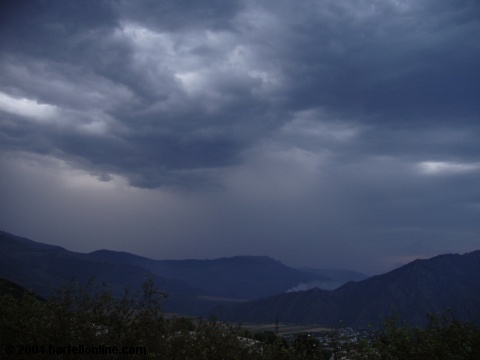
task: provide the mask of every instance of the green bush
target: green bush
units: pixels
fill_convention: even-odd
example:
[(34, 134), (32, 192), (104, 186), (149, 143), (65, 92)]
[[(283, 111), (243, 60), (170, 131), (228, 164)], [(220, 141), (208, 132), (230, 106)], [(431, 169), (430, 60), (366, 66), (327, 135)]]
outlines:
[[(97, 287), (92, 280), (83, 286), (73, 283), (60, 287), (57, 292), (46, 301), (26, 292), (10, 292), (0, 287), (0, 359), (92, 359), (91, 353), (73, 353), (75, 348), (79, 352), (81, 346), (88, 347), (101, 351), (103, 359), (225, 359), (282, 360), (305, 359), (329, 359), (331, 354), (327, 354), (315, 337), (301, 334), (289, 345), (286, 340), (272, 332), (252, 334), (238, 327), (219, 322), (215, 319), (194, 321), (188, 318), (181, 317), (166, 319), (161, 310), (161, 301), (167, 296), (155, 288), (152, 279), (147, 279), (140, 291), (131, 295), (127, 288), (121, 296), (114, 297), (105, 283)], [(331, 345), (334, 358), (389, 360), (422, 359), (442, 360), (447, 359), (480, 359), (480, 331), (474, 324), (460, 322), (449, 312), (442, 315), (428, 315), (427, 327), (409, 327), (406, 323), (398, 324), (398, 317), (394, 316), (386, 320), (381, 329), (372, 339), (363, 339), (354, 344), (346, 344), (334, 336)], [(108, 353), (113, 347), (134, 353), (126, 354)]]
[(480, 359), (480, 331), (474, 323), (461, 322), (454, 317), (452, 313), (448, 311), (442, 314), (427, 314), (427, 325), (423, 328), (415, 326), (410, 326), (406, 323), (398, 324), (398, 315), (394, 315), (385, 321), (382, 328), (375, 338), (369, 343), (365, 341), (357, 343), (350, 351), (350, 359), (362, 359), (401, 360), (405, 359), (414, 360), (453, 360)]
[[(7, 356), (7, 347), (14, 347), (13, 358), (30, 358), (34, 351), (37, 359), (51, 358), (53, 354), (66, 359), (70, 355), (76, 359), (91, 358), (91, 354), (71, 354), (72, 347), (96, 347), (103, 351), (107, 347), (126, 348), (136, 347), (148, 349), (155, 352), (157, 345), (156, 339), (164, 332), (164, 320), (160, 310), (160, 300), (166, 295), (154, 289), (152, 279), (147, 279), (141, 291), (131, 297), (127, 289), (121, 297), (112, 297), (107, 285), (96, 287), (91, 279), (84, 287), (74, 283), (60, 287), (57, 292), (46, 301), (42, 301), (27, 292), (17, 298), (7, 293), (0, 297), (0, 310), (1, 356)], [(144, 352), (137, 355), (133, 354), (130, 358), (145, 357)], [(118, 354), (107, 354), (104, 358), (116, 358)]]
[[(161, 301), (167, 296), (154, 288), (152, 279), (147, 279), (139, 293), (130, 294), (127, 288), (121, 297), (113, 297), (107, 285), (95, 286), (92, 279), (84, 287), (74, 282), (59, 288), (57, 292), (46, 301), (41, 301), (29, 293), (15, 297), (7, 292), (2, 292), (0, 298), (0, 358), (26, 359), (32, 356), (32, 346), (35, 347), (35, 359), (67, 358), (78, 359), (92, 359), (91, 354), (79, 354), (67, 353), (74, 347), (96, 347), (102, 350), (109, 348), (145, 349), (147, 353), (129, 354), (127, 358), (172, 359), (251, 359), (263, 358), (270, 349), (263, 349), (262, 344), (257, 341), (245, 337), (245, 332), (238, 327), (218, 322), (213, 318), (208, 321), (195, 322), (187, 318), (166, 319), (161, 311)], [(125, 355), (113, 354), (103, 354), (102, 358), (108, 359), (125, 358)], [(15, 354), (8, 354), (13, 345)]]

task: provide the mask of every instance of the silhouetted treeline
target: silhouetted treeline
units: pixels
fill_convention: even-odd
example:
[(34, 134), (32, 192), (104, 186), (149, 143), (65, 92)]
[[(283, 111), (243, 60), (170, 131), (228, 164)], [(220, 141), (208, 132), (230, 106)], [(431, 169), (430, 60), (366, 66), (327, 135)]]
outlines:
[(352, 342), (342, 338), (338, 333), (332, 332), (328, 346), (323, 345), (315, 337), (302, 334), (290, 342), (272, 332), (252, 333), (235, 326), (214, 320), (194, 320), (183, 317), (166, 318), (161, 309), (162, 300), (168, 295), (155, 289), (152, 279), (147, 279), (139, 292), (131, 294), (127, 288), (121, 297), (113, 297), (107, 285), (95, 285), (92, 280), (83, 286), (73, 283), (63, 286), (47, 300), (40, 299), (33, 294), (3, 281), (0, 293), (0, 355), (2, 359), (49, 359), (53, 358), (72, 359), (91, 359), (93, 355), (106, 359), (238, 359), (328, 359), (332, 358), (338, 359), (480, 359), (480, 331), (474, 324), (458, 322), (452, 314), (428, 315), (428, 324), (424, 328), (398, 324), (397, 317), (393, 316), (386, 320), (381, 330), (375, 332), (371, 338)]

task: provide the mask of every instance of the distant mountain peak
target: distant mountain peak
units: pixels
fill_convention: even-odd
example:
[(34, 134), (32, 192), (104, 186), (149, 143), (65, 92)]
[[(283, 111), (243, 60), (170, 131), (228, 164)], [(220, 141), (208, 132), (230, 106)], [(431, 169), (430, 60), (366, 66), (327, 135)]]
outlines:
[(16, 236), (7, 232), (0, 230), (0, 242), (4, 243), (4, 244), (8, 243), (18, 245), (26, 246), (39, 251), (55, 251), (66, 252), (68, 251), (64, 248), (56, 245), (52, 245), (38, 242), (22, 237)]
[(105, 249), (100, 249), (102, 250), (98, 250), (85, 254), (91, 258), (99, 260), (115, 262), (124, 262), (137, 264), (138, 263), (142, 263), (146, 262), (153, 261), (152, 259), (137, 255), (122, 251), (117, 251)]
[(214, 260), (230, 261), (237, 262), (259, 263), (264, 263), (279, 264), (284, 265), (284, 264), (280, 262), (280, 261), (268, 256), (264, 256), (244, 255), (235, 255), (237, 256), (230, 257), (226, 257), (215, 259)]
[(228, 319), (233, 321), (258, 322), (271, 321), (273, 314), (281, 314), (281, 321), (296, 323), (314, 323), (333, 326), (341, 319), (347, 326), (365, 326), (370, 323), (377, 324), (395, 312), (399, 313), (401, 320), (407, 320), (410, 324), (420, 325), (425, 324), (427, 312), (437, 313), (450, 309), (459, 320), (480, 323), (480, 250), (462, 255), (456, 254), (439, 255), (428, 259), (418, 259), (385, 274), (374, 276), (358, 282), (349, 282), (333, 291), (313, 289), (305, 291), (291, 292), (240, 305)]

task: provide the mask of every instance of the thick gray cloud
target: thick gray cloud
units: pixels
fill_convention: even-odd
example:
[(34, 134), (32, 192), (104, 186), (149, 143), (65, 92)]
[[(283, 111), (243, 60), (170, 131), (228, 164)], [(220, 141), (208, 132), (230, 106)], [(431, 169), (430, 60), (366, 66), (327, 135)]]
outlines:
[(272, 255), (292, 265), (353, 267), (368, 272), (379, 272), (418, 256), (428, 256), (447, 251), (463, 252), (478, 248), (480, 232), (476, 220), (479, 214), (480, 136), (480, 46), (474, 35), (480, 32), (480, 7), (477, 1), (288, 1), (39, 1), (4, 1), (0, 7), (0, 134), (2, 178), (0, 190), (4, 201), (0, 226), (7, 230), (81, 250), (107, 247), (138, 252), (154, 257), (215, 257), (243, 253)]

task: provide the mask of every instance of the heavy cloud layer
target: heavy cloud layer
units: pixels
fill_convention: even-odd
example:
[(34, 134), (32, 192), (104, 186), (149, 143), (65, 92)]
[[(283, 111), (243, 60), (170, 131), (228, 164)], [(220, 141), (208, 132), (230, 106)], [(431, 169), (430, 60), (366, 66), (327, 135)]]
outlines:
[[(415, 257), (450, 251), (463, 252), (479, 247), (480, 175), (480, 46), (474, 34), (480, 33), (480, 7), (476, 1), (282, 1), (39, 1), (5, 1), (0, 7), (0, 135), (2, 178), (0, 191), (4, 200), (1, 227), (47, 241), (93, 250), (96, 244), (162, 257), (215, 257), (243, 253), (271, 255), (293, 265), (343, 266), (371, 272), (380, 271)], [(43, 212), (36, 198), (52, 204)]]

